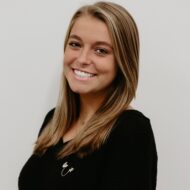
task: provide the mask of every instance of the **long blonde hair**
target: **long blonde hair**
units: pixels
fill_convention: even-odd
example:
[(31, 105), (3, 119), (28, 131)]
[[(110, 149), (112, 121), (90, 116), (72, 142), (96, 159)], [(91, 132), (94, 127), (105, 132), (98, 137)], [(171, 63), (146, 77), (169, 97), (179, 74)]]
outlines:
[[(84, 6), (77, 10), (72, 18), (65, 37), (64, 50), (67, 44), (70, 33), (73, 26), (77, 19), (82, 16), (89, 15), (98, 19), (105, 23), (107, 26), (111, 37), (115, 59), (119, 69), (116, 77), (103, 103), (79, 134), (72, 140), (64, 146), (64, 149), (59, 152), (59, 157), (64, 157), (69, 155), (75, 153), (82, 157), (98, 149), (106, 140), (118, 117), (123, 111), (127, 109), (129, 105), (135, 96), (138, 81), (139, 59), (139, 39), (138, 30), (135, 22), (127, 10), (121, 6), (110, 2), (97, 2), (96, 4)], [(53, 117), (42, 132), (37, 141), (34, 150), (34, 154), (43, 154), (47, 149), (49, 147), (58, 143), (69, 129), (72, 123), (77, 120), (80, 110), (79, 95), (73, 92), (70, 88), (63, 72), (61, 81), (60, 92), (57, 105), (56, 106)]]

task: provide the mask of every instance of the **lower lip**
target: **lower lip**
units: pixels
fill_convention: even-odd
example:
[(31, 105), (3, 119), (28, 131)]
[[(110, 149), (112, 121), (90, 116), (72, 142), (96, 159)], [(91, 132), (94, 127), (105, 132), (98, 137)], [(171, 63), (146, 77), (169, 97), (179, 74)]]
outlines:
[(97, 75), (95, 75), (91, 77), (79, 77), (79, 76), (75, 74), (74, 70), (72, 70), (75, 78), (78, 80), (83, 81), (87, 81), (92, 79)]

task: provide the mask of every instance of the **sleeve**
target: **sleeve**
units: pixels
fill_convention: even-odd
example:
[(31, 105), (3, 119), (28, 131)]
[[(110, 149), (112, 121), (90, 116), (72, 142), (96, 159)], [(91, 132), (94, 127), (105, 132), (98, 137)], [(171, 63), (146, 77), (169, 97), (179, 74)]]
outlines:
[(134, 129), (135, 128), (141, 130), (130, 130), (126, 131), (122, 130), (115, 135), (110, 142), (109, 147), (110, 147), (106, 154), (106, 160), (105, 164), (102, 168), (101, 178), (98, 189), (121, 190), (156, 190), (157, 165), (157, 154), (155, 142), (154, 137), (149, 120), (147, 118), (146, 122), (135, 122), (130, 125), (135, 125)]
[(46, 115), (42, 123), (42, 125), (39, 131), (38, 136), (39, 137), (45, 127), (52, 118), (55, 110), (55, 108), (54, 108), (50, 110)]

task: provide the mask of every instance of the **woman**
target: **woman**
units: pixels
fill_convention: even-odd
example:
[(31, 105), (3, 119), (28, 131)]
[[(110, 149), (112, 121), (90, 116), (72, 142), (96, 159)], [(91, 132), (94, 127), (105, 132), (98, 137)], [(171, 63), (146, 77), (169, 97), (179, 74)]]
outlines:
[(19, 179), (19, 190), (58, 190), (60, 189), (71, 190), (77, 189), (82, 190), (86, 189), (133, 190), (156, 190), (157, 154), (154, 138), (149, 119), (140, 112), (132, 108), (130, 104), (135, 95), (138, 79), (139, 57), (139, 39), (137, 27), (131, 15), (122, 7), (116, 4), (108, 2), (99, 2), (92, 5), (81, 7), (74, 15), (70, 23), (65, 40), (64, 51), (64, 66), (60, 94), (57, 106), (48, 113), (41, 128), (34, 150), (33, 154), (22, 169)]

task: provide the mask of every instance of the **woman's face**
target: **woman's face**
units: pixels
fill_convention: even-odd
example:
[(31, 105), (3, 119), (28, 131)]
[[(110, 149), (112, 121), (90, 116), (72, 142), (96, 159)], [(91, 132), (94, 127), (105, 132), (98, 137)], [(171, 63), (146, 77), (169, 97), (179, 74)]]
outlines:
[(115, 61), (111, 39), (109, 34), (108, 29), (105, 23), (97, 19), (90, 16), (80, 16), (76, 21), (71, 30), (69, 38), (66, 47), (64, 57), (64, 72), (67, 80), (72, 91), (81, 95), (96, 95), (105, 96), (107, 90), (113, 81), (116, 76), (117, 70), (117, 66)]

